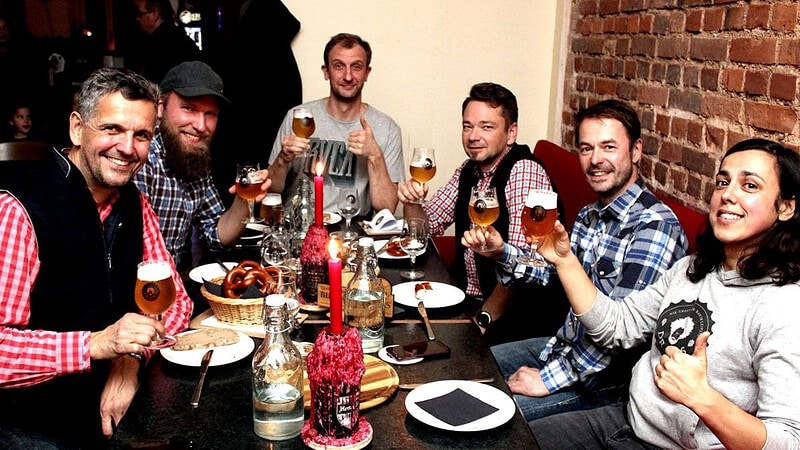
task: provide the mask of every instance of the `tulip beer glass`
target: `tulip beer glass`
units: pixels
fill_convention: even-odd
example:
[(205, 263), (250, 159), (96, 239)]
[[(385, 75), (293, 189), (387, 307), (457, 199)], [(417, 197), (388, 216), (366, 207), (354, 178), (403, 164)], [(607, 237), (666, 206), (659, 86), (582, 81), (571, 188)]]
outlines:
[[(156, 316), (158, 320), (162, 321), (162, 314), (172, 306), (176, 298), (176, 288), (172, 276), (171, 265), (166, 261), (151, 260), (139, 263), (137, 270), (137, 277), (134, 296), (137, 305), (144, 313)], [(175, 344), (176, 340), (173, 336), (159, 336), (151, 343), (150, 348), (163, 348), (170, 347)]]
[(538, 246), (547, 235), (551, 233), (558, 215), (557, 204), (558, 197), (556, 193), (550, 190), (532, 189), (529, 192), (522, 212), (521, 223), (524, 232), (531, 240), (531, 255), (521, 257), (517, 259), (518, 263), (535, 267), (543, 267), (547, 266), (547, 262), (539, 255), (537, 250)]
[[(413, 179), (422, 185), (429, 181), (434, 177), (436, 170), (435, 152), (433, 148), (414, 148), (410, 165), (410, 174)], [(424, 203), (424, 201), (420, 201), (419, 203)]]
[(313, 114), (311, 110), (307, 108), (295, 108), (293, 111), (292, 130), (297, 137), (310, 138), (313, 134), (315, 130), (315, 122)]
[[(475, 186), (472, 188), (468, 211), (471, 221), (481, 228), (482, 231), (485, 235), (486, 228), (495, 222), (499, 216), (500, 209), (496, 193), (496, 189), (493, 185), (483, 188)], [(481, 248), (485, 250), (485, 243)]]
[(248, 218), (242, 220), (243, 223), (261, 223), (265, 219), (254, 216), (254, 201), (261, 193), (261, 186), (266, 181), (261, 174), (259, 164), (237, 164), (236, 187), (236, 194), (246, 200), (248, 204), (249, 214)]
[(429, 225), (426, 219), (413, 218), (404, 220), (403, 228), (400, 241), (400, 246), (403, 251), (410, 256), (411, 268), (410, 270), (400, 272), (401, 277), (411, 280), (419, 279), (425, 276), (424, 272), (415, 268), (416, 260), (417, 256), (424, 253), (427, 247), (427, 243), (429, 238)]

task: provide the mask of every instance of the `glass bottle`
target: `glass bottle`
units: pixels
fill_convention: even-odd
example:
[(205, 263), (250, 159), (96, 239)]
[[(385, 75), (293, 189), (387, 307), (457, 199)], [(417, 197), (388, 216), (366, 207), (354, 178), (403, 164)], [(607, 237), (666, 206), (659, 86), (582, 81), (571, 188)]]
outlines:
[(383, 285), (377, 274), (378, 260), (375, 251), (372, 237), (363, 237), (358, 240), (355, 274), (347, 286), (344, 307), (346, 324), (358, 330), (362, 340), (362, 348), (364, 353), (375, 353), (383, 346), (384, 338), (384, 318), (385, 310)]
[(254, 431), (260, 437), (272, 440), (285, 440), (299, 435), (304, 419), (303, 380), (303, 361), (300, 353), (291, 340), (289, 333), (291, 328), (287, 319), (287, 309), (285, 298), (280, 295), (268, 295), (265, 300), (264, 315), (266, 336), (253, 356), (252, 367), (252, 387)]

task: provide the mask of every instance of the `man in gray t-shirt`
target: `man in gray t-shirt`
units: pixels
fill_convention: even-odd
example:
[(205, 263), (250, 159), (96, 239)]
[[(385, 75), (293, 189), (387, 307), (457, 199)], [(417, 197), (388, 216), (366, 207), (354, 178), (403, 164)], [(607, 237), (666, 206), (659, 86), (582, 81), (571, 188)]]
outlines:
[(385, 208), (394, 212), (398, 203), (397, 185), (404, 180), (404, 173), (401, 132), (399, 126), (387, 115), (362, 101), (361, 94), (370, 72), (371, 49), (368, 43), (355, 35), (342, 33), (332, 37), (325, 48), (322, 71), (326, 80), (330, 81), (330, 96), (302, 104), (313, 112), (316, 128), (310, 140), (294, 135), (291, 128), (292, 110), (288, 112), (275, 139), (269, 159), (269, 170), (272, 181), (270, 192), (283, 193), (284, 202), (289, 200), (301, 176), (314, 176), (314, 162), (321, 158), (325, 165), (324, 209), (331, 212), (337, 209), (338, 189), (352, 187), (358, 188), (361, 216)]

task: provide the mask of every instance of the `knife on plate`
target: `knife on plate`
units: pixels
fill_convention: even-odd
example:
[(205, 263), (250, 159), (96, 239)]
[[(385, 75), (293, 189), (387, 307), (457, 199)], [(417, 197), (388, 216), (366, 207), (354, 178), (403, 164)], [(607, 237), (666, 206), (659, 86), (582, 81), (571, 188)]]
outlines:
[[(400, 389), (407, 390), (414, 389), (426, 383), (407, 383), (405, 384), (399, 384), (398, 387)], [(482, 378), (478, 379), (463, 380), (466, 381), (470, 381), (480, 383), (491, 383), (496, 380), (493, 378)]]
[(202, 389), (211, 358), (214, 350), (210, 348), (204, 355), (201, 362), (199, 379), (193, 393), (190, 403), (191, 407), (198, 407)]

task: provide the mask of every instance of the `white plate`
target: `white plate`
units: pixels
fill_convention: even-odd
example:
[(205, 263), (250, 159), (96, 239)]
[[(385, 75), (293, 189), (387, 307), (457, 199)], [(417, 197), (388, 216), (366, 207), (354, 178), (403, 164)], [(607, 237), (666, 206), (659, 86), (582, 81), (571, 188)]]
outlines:
[[(323, 217), (323, 218), (324, 225), (331, 225), (339, 223), (343, 219), (341, 215), (335, 212), (324, 212)], [(324, 218), (327, 216), (327, 219)]]
[[(189, 278), (198, 283), (203, 283), (203, 280), (209, 281), (215, 278), (224, 276), (225, 274), (219, 264), (215, 263), (210, 263), (196, 267), (189, 272)], [(235, 267), (239, 264), (235, 262), (224, 262), (225, 266), (230, 269)]]
[[(396, 256), (392, 255), (385, 251), (384, 251), (377, 255), (380, 259), (395, 260), (406, 260), (411, 257), (407, 254), (403, 256)], [(390, 240), (376, 240), (373, 244), (374, 248), (375, 248), (376, 252)], [(424, 251), (420, 256), (425, 253)], [(426, 249), (427, 252), (427, 246)]]
[[(465, 294), (462, 290), (454, 286), (448, 284), (437, 282), (429, 282), (433, 291), (427, 294), (426, 293), (423, 303), (426, 308), (439, 308), (452, 306), (458, 304), (464, 300)], [(424, 281), (420, 280), (401, 283), (394, 286), (392, 292), (394, 298), (394, 302), (404, 306), (417, 307), (420, 300), (415, 295), (415, 286)]]
[[(250, 355), (255, 346), (253, 339), (249, 336), (237, 330), (236, 332), (240, 339), (237, 343), (229, 345), (214, 347), (214, 351), (209, 366), (215, 366), (229, 364), (240, 360)], [(170, 348), (160, 349), (163, 358), (173, 363), (186, 366), (199, 367), (201, 363), (202, 358), (210, 348), (177, 351)], [(190, 330), (179, 334), (182, 335), (196, 332), (201, 330)]]
[[(475, 382), (462, 380), (443, 380), (425, 384), (414, 389), (408, 394), (405, 400), (405, 406), (410, 415), (416, 419), (426, 424), (440, 429), (463, 432), (470, 432), (488, 430), (503, 425), (511, 419), (515, 413), (516, 407), (512, 398), (495, 387)], [(422, 401), (442, 396), (460, 387), (460, 389), (478, 399), (499, 409), (491, 414), (480, 419), (458, 426), (451, 425), (438, 419), (419, 407), (416, 403)]]
[(388, 363), (398, 365), (408, 365), (417, 363), (423, 361), (424, 358), (415, 358), (401, 361), (396, 359), (389, 354), (387, 350), (393, 347), (397, 347), (397, 345), (392, 345), (381, 348), (378, 353), (379, 358)]

